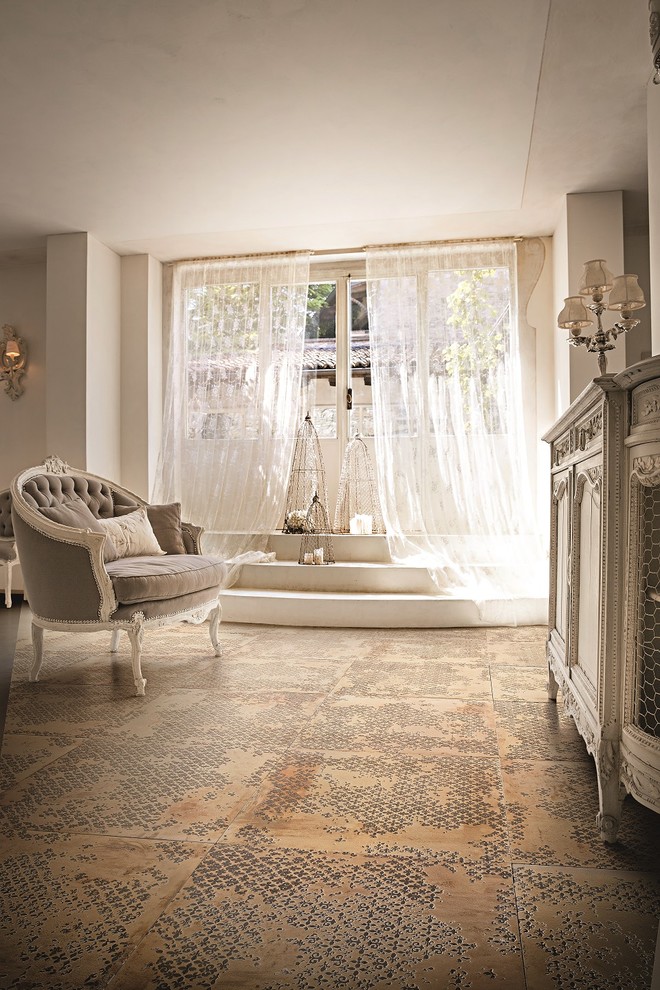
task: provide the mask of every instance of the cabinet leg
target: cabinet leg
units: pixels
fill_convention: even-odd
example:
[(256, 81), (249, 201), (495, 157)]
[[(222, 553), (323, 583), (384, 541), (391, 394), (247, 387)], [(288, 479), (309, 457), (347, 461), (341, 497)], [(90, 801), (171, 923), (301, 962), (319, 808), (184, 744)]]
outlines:
[(618, 766), (618, 747), (610, 740), (602, 740), (598, 747), (595, 759), (599, 794), (599, 810), (596, 821), (602, 839), (608, 843), (615, 843), (621, 819), (622, 803), (622, 793), (619, 781)]
[(549, 662), (548, 663), (548, 676), (547, 689), (548, 699), (556, 701), (559, 685)]

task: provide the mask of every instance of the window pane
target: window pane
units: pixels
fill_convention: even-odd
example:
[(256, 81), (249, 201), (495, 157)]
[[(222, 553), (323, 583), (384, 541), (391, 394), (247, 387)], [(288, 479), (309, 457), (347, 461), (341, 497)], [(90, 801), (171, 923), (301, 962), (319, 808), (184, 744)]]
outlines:
[(363, 436), (373, 436), (373, 420), (371, 390), (371, 363), (367, 303), (366, 280), (350, 279), (351, 311), (350, 345), (351, 365), (351, 384), (353, 391), (353, 406), (350, 418), (350, 435), (352, 436), (359, 432)]
[(337, 352), (336, 343), (336, 282), (325, 282), (309, 284), (308, 293), (302, 384), (302, 414), (309, 412), (319, 437), (334, 439), (337, 435), (336, 386)]
[(187, 411), (188, 436), (214, 440), (258, 435), (259, 426), (258, 409), (259, 377), (258, 373), (259, 319), (259, 287), (255, 284), (237, 284), (205, 285), (189, 291), (186, 301), (187, 317), (186, 339), (188, 380)]
[[(452, 434), (460, 428), (471, 434), (499, 434), (507, 432), (509, 417), (506, 367), (511, 347), (510, 277), (508, 268), (450, 270), (429, 273), (429, 378), (438, 400), (434, 429), (442, 434)], [(461, 401), (452, 405), (451, 394), (461, 396)]]

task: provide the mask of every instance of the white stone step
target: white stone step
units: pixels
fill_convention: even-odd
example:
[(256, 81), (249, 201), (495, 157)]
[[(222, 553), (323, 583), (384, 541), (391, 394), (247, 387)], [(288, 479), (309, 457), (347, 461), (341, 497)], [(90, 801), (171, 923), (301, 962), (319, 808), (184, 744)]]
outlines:
[[(299, 626), (376, 628), (431, 628), (494, 625), (501, 624), (499, 602), (477, 604), (473, 601), (439, 596), (407, 594), (377, 594), (318, 592), (290, 592), (278, 590), (232, 588), (222, 593), (223, 621), (275, 625)], [(547, 600), (530, 599), (506, 604), (507, 623), (528, 624), (544, 624), (547, 620)]]
[[(336, 562), (391, 563), (391, 560), (385, 535), (377, 534), (363, 536), (338, 534), (332, 534), (332, 539)], [(278, 560), (298, 561), (302, 536), (294, 534), (273, 533), (269, 535), (268, 550), (276, 553)]]
[(236, 588), (310, 592), (314, 591), (347, 593), (404, 594), (434, 595), (436, 590), (426, 568), (386, 563), (342, 562), (326, 565), (302, 565), (290, 560), (278, 560), (273, 562), (243, 565)]

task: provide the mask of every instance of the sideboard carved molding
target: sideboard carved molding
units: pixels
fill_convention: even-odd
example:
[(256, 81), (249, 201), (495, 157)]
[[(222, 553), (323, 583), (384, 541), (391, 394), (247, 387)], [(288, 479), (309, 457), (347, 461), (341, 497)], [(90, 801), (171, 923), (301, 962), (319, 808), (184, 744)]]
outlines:
[(660, 356), (615, 374), (595, 378), (543, 438), (551, 445), (550, 590), (547, 650), (549, 699), (559, 694), (594, 760), (599, 794), (596, 824), (604, 841), (615, 842), (626, 793), (660, 814)]

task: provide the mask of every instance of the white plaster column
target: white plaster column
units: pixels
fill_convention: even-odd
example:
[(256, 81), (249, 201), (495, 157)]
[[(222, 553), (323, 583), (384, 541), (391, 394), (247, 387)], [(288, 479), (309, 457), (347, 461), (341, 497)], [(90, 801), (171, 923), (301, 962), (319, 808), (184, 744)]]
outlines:
[[(624, 274), (623, 198), (622, 191), (570, 194), (566, 196), (564, 211), (555, 231), (554, 248), (554, 281), (555, 315), (561, 310), (564, 297), (577, 294), (584, 262), (596, 258), (604, 258), (610, 271), (615, 275)], [(588, 352), (585, 347), (570, 347), (566, 342), (569, 333), (556, 329), (555, 351), (557, 375), (557, 412), (561, 413), (599, 373), (596, 355)], [(614, 374), (626, 367), (625, 342), (618, 340), (614, 350), (607, 352), (607, 371)], [(604, 326), (610, 326), (615, 320), (615, 315), (605, 312), (602, 317)]]
[(46, 289), (46, 453), (57, 454), (72, 465), (98, 473), (114, 480), (120, 479), (120, 258), (88, 233), (50, 235), (47, 240)]
[(123, 483), (145, 499), (149, 499), (154, 483), (162, 429), (162, 265), (149, 255), (135, 255), (121, 258), (121, 318), (122, 332), (121, 385), (121, 462)]
[(650, 81), (647, 90), (647, 136), (648, 158), (649, 208), (651, 327), (651, 346), (653, 355), (660, 354), (660, 85), (655, 85)]

